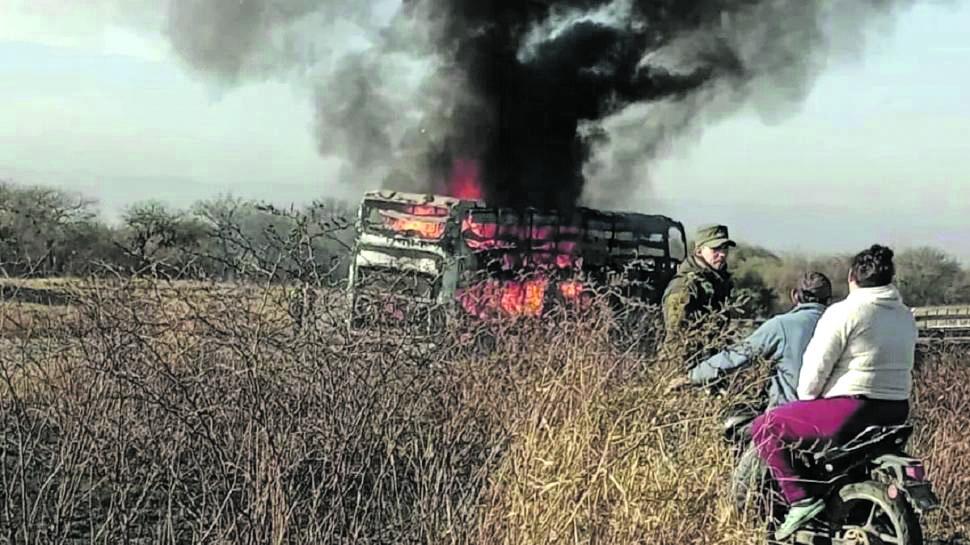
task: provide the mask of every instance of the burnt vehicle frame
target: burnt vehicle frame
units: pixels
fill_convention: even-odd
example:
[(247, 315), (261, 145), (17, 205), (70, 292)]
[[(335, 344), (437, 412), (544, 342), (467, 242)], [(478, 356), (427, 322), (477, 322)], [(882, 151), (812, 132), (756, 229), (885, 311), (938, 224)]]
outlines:
[(606, 286), (617, 297), (651, 305), (660, 303), (663, 291), (686, 256), (687, 242), (683, 224), (666, 216), (606, 211), (580, 207), (567, 213), (530, 208), (518, 209), (489, 206), (481, 201), (440, 196), (389, 191), (374, 191), (366, 193), (359, 208), (356, 222), (357, 236), (351, 256), (347, 285), (352, 327), (377, 318), (399, 324), (408, 323), (427, 324), (436, 329), (457, 313), (478, 315), (503, 314), (502, 305), (480, 312), (467, 303), (475, 289), (489, 284), (508, 291), (529, 277), (542, 279), (542, 301), (521, 312), (506, 308), (504, 314), (532, 314), (545, 309), (556, 299), (576, 297), (579, 291)]

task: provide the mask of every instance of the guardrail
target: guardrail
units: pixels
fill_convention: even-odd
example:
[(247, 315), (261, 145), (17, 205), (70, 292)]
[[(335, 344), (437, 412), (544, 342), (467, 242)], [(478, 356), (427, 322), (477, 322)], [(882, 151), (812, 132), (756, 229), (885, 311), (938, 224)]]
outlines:
[[(917, 307), (911, 309), (916, 320), (919, 333), (919, 341), (923, 343), (941, 342), (950, 343), (970, 343), (970, 305), (952, 305), (948, 306), (939, 306)], [(744, 331), (752, 331), (764, 323), (765, 319), (741, 319), (736, 321), (737, 325)]]
[(918, 307), (912, 309), (917, 325), (921, 342), (940, 342), (957, 343), (970, 342), (970, 305)]

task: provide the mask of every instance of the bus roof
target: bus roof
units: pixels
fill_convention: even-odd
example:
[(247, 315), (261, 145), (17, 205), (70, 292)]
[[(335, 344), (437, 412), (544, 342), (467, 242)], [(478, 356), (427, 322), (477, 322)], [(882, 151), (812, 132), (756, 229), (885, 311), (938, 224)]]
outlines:
[(410, 193), (390, 190), (386, 190), (367, 191), (364, 196), (364, 201), (378, 201), (413, 204), (427, 206), (439, 206), (451, 208), (460, 204), (465, 203), (474, 206), (484, 206), (483, 201), (469, 200), (464, 200), (452, 197), (430, 194)]

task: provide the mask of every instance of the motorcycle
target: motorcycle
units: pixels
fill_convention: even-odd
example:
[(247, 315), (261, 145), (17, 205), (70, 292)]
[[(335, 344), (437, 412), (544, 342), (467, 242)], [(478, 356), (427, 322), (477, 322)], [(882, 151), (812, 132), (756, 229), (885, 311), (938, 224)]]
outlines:
[[(793, 445), (791, 450), (794, 464), (804, 482), (826, 501), (826, 507), (820, 514), (797, 531), (785, 544), (894, 545), (923, 545), (921, 517), (940, 505), (921, 461), (905, 453), (904, 449), (913, 431), (910, 425), (887, 427), (868, 427), (849, 442), (840, 445), (822, 444)], [(758, 412), (747, 408), (736, 409), (725, 418), (723, 425), (724, 438), (734, 446), (739, 459), (733, 485), (736, 501), (742, 501), (756, 491), (762, 500), (759, 509), (768, 517), (770, 527), (779, 524), (787, 508), (752, 446), (750, 427)]]

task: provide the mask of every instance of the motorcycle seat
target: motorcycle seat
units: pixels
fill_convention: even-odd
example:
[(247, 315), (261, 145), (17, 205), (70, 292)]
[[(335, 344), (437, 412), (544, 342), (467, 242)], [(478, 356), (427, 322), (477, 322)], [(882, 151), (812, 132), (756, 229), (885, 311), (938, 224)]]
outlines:
[(846, 443), (827, 447), (812, 453), (814, 463), (827, 466), (833, 466), (848, 459), (853, 460), (871, 459), (884, 454), (901, 451), (914, 431), (911, 425), (886, 426), (870, 426)]

